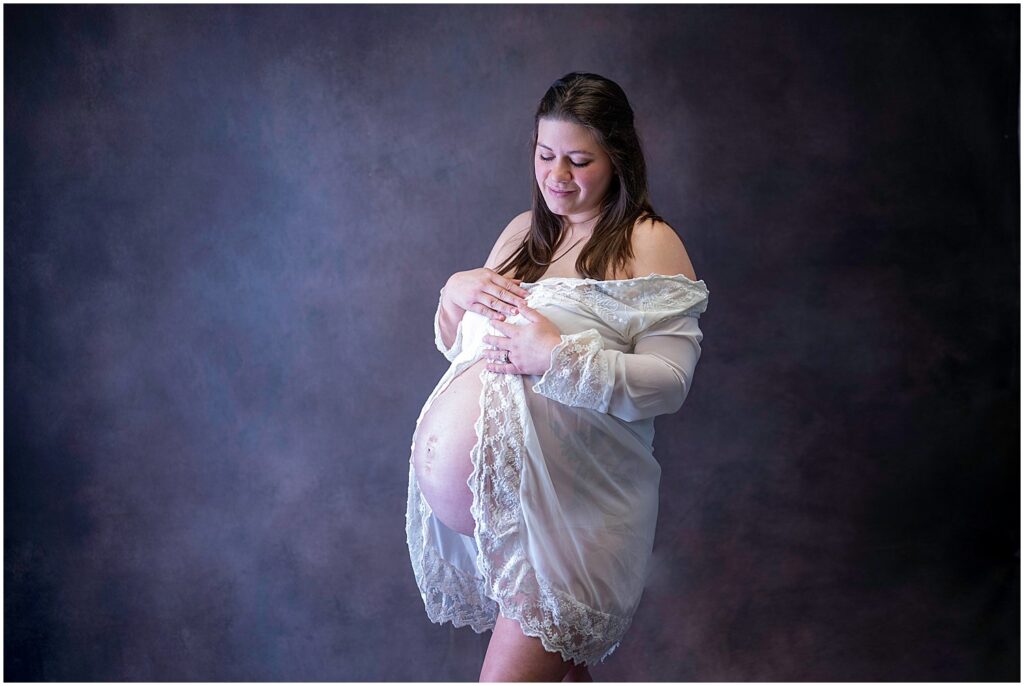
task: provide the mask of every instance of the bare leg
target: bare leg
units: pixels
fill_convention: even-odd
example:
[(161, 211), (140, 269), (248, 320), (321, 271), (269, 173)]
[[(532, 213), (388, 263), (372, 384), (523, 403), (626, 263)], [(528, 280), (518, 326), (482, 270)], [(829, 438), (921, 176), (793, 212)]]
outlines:
[(479, 680), (481, 682), (501, 681), (506, 682), (555, 682), (563, 680), (574, 663), (563, 660), (560, 653), (546, 651), (539, 638), (524, 635), (518, 622), (499, 614), (486, 653)]
[(578, 682), (593, 682), (593, 679), (586, 665), (576, 665), (574, 664), (562, 681), (567, 682), (575, 681)]

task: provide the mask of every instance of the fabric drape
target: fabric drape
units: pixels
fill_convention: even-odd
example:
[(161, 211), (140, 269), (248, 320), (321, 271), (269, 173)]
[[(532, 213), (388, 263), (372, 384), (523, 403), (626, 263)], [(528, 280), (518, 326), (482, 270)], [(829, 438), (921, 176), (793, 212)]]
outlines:
[[(653, 455), (654, 417), (679, 411), (691, 388), (704, 336), (697, 322), (707, 306), (709, 292), (703, 280), (654, 274), (644, 277), (608, 281), (560, 277), (520, 285), (528, 291), (527, 304), (552, 320), (563, 334), (543, 375), (516, 375), (481, 371), (480, 413), (474, 428), (477, 440), (471, 452), (473, 470), (467, 482), (473, 495), (474, 536), (457, 533), (435, 518), (418, 486), (411, 456), (406, 519), (407, 540), (414, 574), (429, 619), (484, 631), (493, 628), (498, 614), (518, 620), (525, 634), (540, 638), (544, 648), (580, 665), (603, 661), (620, 644), (642, 596), (655, 533), (661, 468)], [(440, 302), (434, 319), (435, 345), (451, 364), (425, 402), (416, 425), (446, 386), (484, 354), (483, 335), (502, 335), (485, 316), (466, 311), (451, 348), (446, 348), (439, 333)], [(506, 318), (511, 325), (528, 321), (521, 314)]]

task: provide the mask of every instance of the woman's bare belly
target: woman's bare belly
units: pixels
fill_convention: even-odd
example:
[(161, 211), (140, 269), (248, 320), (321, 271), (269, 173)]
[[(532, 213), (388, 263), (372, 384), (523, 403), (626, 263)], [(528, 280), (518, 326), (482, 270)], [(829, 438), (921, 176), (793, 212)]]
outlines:
[(479, 400), (482, 386), (479, 377), (488, 360), (482, 357), (461, 373), (437, 396), (421, 419), (413, 441), (413, 464), (420, 489), (435, 516), (448, 527), (467, 536), (473, 536), (475, 523), (470, 510), (473, 496), (466, 482), (472, 471), (471, 451), (476, 441), (475, 425), (480, 413)]

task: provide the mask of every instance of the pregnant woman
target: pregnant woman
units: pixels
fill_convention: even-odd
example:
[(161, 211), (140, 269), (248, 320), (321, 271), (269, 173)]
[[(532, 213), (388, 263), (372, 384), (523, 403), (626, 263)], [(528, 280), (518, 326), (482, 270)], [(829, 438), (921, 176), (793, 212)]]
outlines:
[(683, 244), (672, 228), (654, 213), (648, 198), (645, 164), (628, 100), (618, 84), (594, 74), (572, 73), (553, 83), (536, 111), (532, 149), (535, 175), (532, 208), (513, 219), (498, 238), (483, 267), (453, 274), (441, 290), (434, 323), (436, 344), (451, 364), (427, 399), (416, 423), (411, 449), (406, 525), (409, 552), (416, 581), (430, 621), (493, 631), (480, 674), (480, 681), (591, 681), (587, 666), (604, 660), (619, 645), (640, 602), (655, 534), (661, 468), (653, 455), (654, 417), (679, 411), (690, 390), (703, 336), (697, 321), (707, 305), (709, 290), (696, 276)]

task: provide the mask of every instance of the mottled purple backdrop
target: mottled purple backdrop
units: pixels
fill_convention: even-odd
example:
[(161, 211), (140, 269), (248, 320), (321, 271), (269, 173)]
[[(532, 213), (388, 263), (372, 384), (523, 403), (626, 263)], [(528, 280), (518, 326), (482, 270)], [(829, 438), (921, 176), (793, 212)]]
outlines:
[(432, 318), (439, 289), (452, 272), (481, 266), (498, 232), (529, 203), (531, 114), (550, 82), (570, 70), (594, 71), (619, 81), (631, 98), (647, 153), (654, 205), (678, 231), (711, 294), (696, 382), (682, 412), (659, 419), (655, 453), (664, 468), (652, 580), (622, 647), (593, 673), (598, 680), (1019, 680), (1019, 6), (54, 6), (4, 5), (5, 680), (476, 680), (489, 635), (427, 621), (408, 560), (404, 516), (410, 442), (418, 410), (447, 365), (433, 344)]

